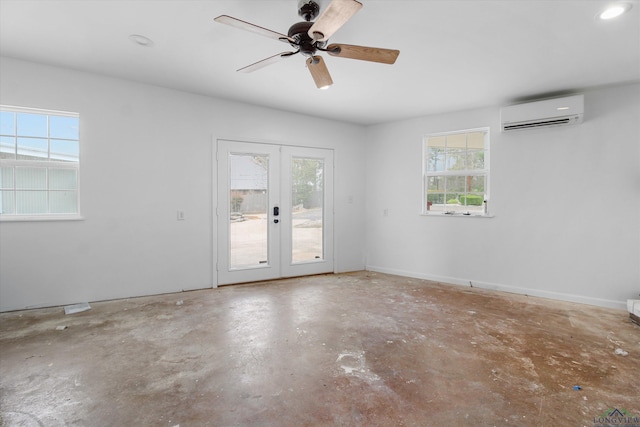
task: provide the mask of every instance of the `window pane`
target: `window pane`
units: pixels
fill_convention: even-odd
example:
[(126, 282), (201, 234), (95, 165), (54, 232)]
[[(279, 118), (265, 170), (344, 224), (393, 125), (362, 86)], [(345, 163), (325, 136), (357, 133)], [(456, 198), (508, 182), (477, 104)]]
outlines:
[(426, 210), (431, 211), (443, 211), (444, 203), (444, 177), (440, 176), (427, 176), (426, 181), (427, 191)]
[(292, 263), (323, 259), (323, 184), (324, 162), (318, 159), (300, 158), (293, 158), (291, 167), (292, 197), (291, 227), (292, 235)]
[(467, 170), (479, 170), (484, 169), (484, 165), (485, 151), (483, 150), (470, 149), (467, 153), (467, 167), (466, 165)]
[(16, 135), (15, 128), (15, 114), (16, 113), (12, 112), (0, 111), (0, 135)]
[(52, 139), (50, 141), (51, 159), (57, 161), (61, 161), (78, 162), (79, 158), (79, 142), (77, 141), (58, 140)]
[(465, 187), (465, 176), (446, 176), (445, 179), (446, 191), (444, 199), (446, 205), (445, 208), (446, 211), (459, 210), (461, 202), (460, 197), (464, 195)]
[(448, 149), (466, 149), (467, 133), (463, 133), (461, 134), (454, 134), (446, 136), (446, 144)]
[(444, 200), (445, 194), (443, 193), (429, 193), (427, 202), (430, 202), (434, 205), (442, 205), (444, 204)]
[(45, 138), (48, 136), (47, 121), (47, 116), (41, 114), (19, 113), (17, 115), (17, 134), (20, 136), (41, 137)]
[(483, 194), (473, 193), (468, 193), (465, 195), (461, 195), (459, 198), (462, 205), (467, 206), (482, 206), (483, 204), (484, 199)]
[(445, 176), (446, 182), (446, 191), (448, 195), (447, 197), (448, 199), (453, 198), (457, 198), (459, 193), (464, 193), (466, 188), (465, 182), (467, 178), (464, 176)]
[(17, 214), (42, 214), (47, 213), (47, 191), (16, 191), (16, 196)]
[(77, 173), (75, 169), (49, 169), (49, 190), (73, 190), (77, 189)]
[(26, 168), (19, 167), (15, 169), (16, 189), (46, 189), (47, 185), (46, 168)]
[(486, 194), (485, 188), (486, 178), (485, 176), (472, 176), (468, 178), (468, 183), (467, 192), (471, 193), (475, 193), (483, 195)]
[(77, 191), (51, 191), (49, 195), (50, 199), (50, 213), (54, 214), (73, 213), (77, 213)]
[(446, 157), (446, 170), (465, 170), (465, 161), (466, 155), (464, 150), (459, 150), (448, 150)]
[(68, 139), (77, 140), (79, 139), (78, 124), (78, 117), (50, 116), (49, 120), (50, 130), (49, 137), (59, 139)]
[(485, 149), (485, 132), (474, 132), (467, 134), (467, 145), (468, 149)]
[(0, 169), (0, 188), (5, 189), (13, 189), (14, 185), (13, 174), (13, 168), (11, 167), (3, 167), (1, 168)]
[(17, 143), (17, 158), (21, 160), (44, 160), (48, 159), (48, 139), (32, 138), (18, 138)]
[(0, 214), (15, 214), (14, 195), (14, 191), (0, 190)]
[(0, 138), (0, 159), (15, 159), (16, 155), (15, 156), (16, 146), (16, 140), (14, 137), (2, 136)]
[(427, 171), (431, 172), (440, 171), (444, 171), (445, 161), (445, 150), (440, 147), (429, 147), (428, 150), (427, 167)]
[(444, 177), (442, 176), (429, 176), (427, 179), (427, 190), (430, 192), (443, 192), (444, 190)]
[(444, 136), (438, 136), (436, 137), (429, 137), (428, 140), (428, 147), (440, 148), (444, 149), (446, 146), (446, 137)]

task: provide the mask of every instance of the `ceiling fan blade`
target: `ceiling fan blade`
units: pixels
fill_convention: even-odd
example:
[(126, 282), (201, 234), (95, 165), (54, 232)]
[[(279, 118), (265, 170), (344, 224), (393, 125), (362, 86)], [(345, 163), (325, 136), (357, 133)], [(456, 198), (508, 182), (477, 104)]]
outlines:
[(390, 64), (394, 64), (400, 52), (399, 50), (386, 49), (344, 44), (331, 44), (326, 49), (327, 53), (333, 56), (368, 61)]
[(316, 85), (320, 89), (325, 89), (332, 85), (333, 83), (332, 79), (324, 61), (322, 57), (318, 56), (314, 56), (307, 59), (306, 63), (308, 67)]
[(314, 40), (323, 41), (328, 39), (354, 15), (362, 8), (362, 3), (355, 0), (332, 0), (331, 2), (308, 31), (308, 35)]
[(235, 27), (244, 30), (248, 31), (267, 37), (289, 43), (290, 42), (296, 42), (286, 35), (273, 31), (227, 15), (222, 15), (215, 18), (214, 17), (214, 21)]
[(299, 52), (284, 52), (277, 54), (247, 66), (237, 70), (239, 72), (249, 73), (257, 70), (277, 62), (284, 58), (294, 55)]

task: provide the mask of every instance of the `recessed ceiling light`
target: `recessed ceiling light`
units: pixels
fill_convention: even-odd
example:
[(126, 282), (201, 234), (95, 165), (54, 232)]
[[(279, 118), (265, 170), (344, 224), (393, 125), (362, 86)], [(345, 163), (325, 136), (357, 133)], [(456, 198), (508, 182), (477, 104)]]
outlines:
[(154, 44), (153, 40), (149, 39), (149, 38), (142, 35), (135, 34), (131, 34), (129, 37), (130, 40), (135, 43), (141, 46), (146, 47), (150, 47)]
[(610, 6), (598, 14), (597, 17), (602, 20), (609, 20), (617, 17), (625, 13), (631, 9), (632, 5), (629, 3), (617, 3)]

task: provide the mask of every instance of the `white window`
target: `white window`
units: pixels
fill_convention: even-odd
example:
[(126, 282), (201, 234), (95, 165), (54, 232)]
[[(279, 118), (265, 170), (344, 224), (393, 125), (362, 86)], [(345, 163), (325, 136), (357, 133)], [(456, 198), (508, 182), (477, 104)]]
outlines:
[(18, 107), (0, 106), (0, 220), (70, 218), (79, 217), (79, 114), (73, 113), (31, 109)]
[(425, 137), (423, 143), (423, 214), (450, 215), (486, 215), (489, 192), (489, 128), (433, 134)]

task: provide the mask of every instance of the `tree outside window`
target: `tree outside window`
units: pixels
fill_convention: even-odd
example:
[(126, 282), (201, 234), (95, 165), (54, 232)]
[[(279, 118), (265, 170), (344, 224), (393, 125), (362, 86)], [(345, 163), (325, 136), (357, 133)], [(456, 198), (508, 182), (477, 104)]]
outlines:
[(453, 214), (476, 215), (486, 213), (486, 202), (488, 197), (489, 163), (489, 128), (427, 135), (424, 139), (423, 152), (423, 190), (424, 197), (423, 214)]

